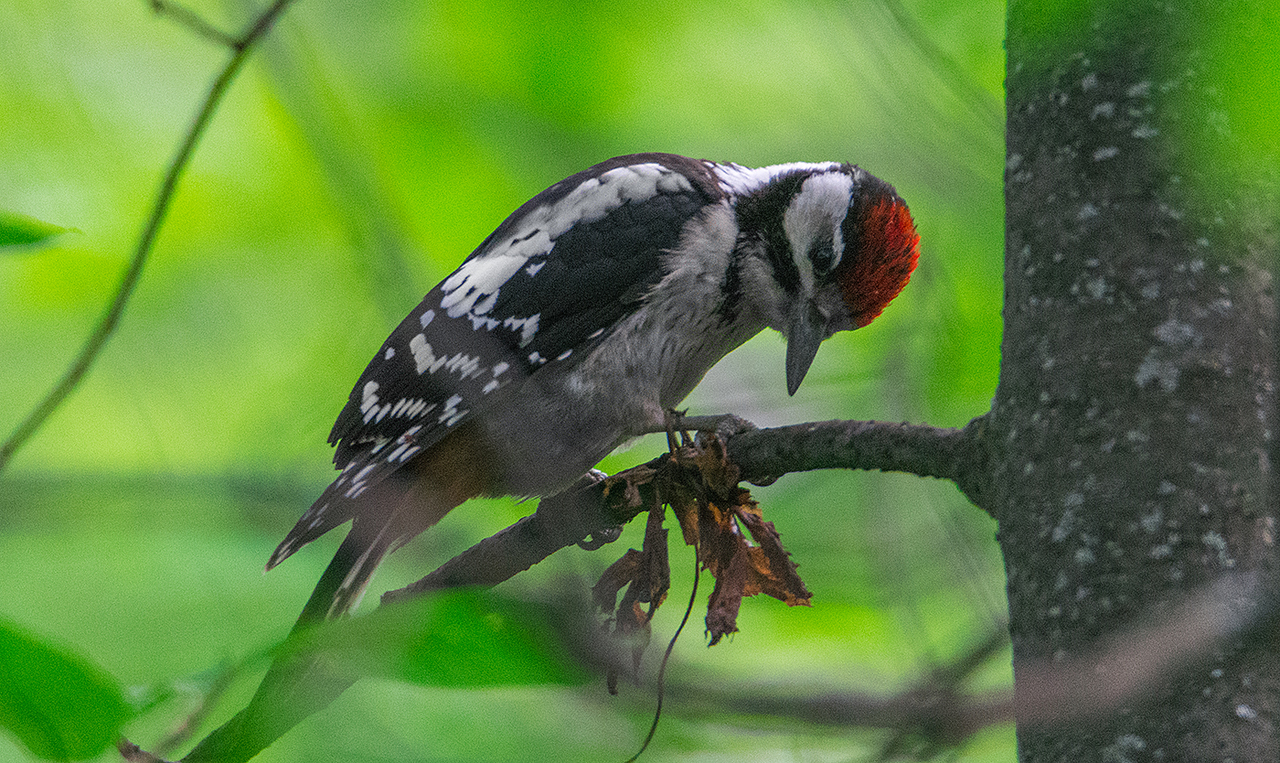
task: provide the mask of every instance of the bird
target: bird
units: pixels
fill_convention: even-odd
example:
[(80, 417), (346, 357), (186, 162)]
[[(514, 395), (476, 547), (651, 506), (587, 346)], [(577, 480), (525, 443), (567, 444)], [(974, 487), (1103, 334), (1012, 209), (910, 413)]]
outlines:
[(266, 565), (271, 570), (303, 546), (349, 521), (352, 525), (294, 627), (345, 616), (357, 605), (381, 560), (475, 496), (549, 497), (572, 485), (614, 449), (643, 434), (663, 430), (669, 415), (719, 359), (768, 327), (785, 336), (785, 388), (794, 396), (823, 341), (837, 332), (866, 326), (903, 290), (916, 266), (920, 242), (910, 210), (892, 186), (851, 163), (795, 162), (755, 168), (659, 152), (614, 157), (557, 182), (516, 209), (390, 333), (356, 382), (329, 435), (338, 474), (277, 547)]

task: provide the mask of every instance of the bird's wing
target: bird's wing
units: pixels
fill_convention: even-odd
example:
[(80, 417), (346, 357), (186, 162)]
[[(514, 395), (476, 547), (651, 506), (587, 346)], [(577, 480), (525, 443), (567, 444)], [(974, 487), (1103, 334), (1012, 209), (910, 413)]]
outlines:
[(272, 555), (268, 570), (304, 545), (355, 516), (362, 495), (544, 367), (577, 362), (623, 318), (635, 310), (650, 288), (662, 278), (662, 254), (676, 246), (687, 221), (722, 194), (706, 163), (666, 154), (641, 154), (612, 159), (555, 184), (520, 207), (406, 317), (383, 344), (357, 382), (330, 435), (340, 475), (311, 506)]

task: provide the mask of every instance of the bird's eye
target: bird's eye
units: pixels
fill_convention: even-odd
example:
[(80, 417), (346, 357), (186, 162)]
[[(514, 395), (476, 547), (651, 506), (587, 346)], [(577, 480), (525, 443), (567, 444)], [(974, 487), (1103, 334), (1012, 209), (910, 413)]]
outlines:
[(833, 269), (836, 260), (833, 242), (829, 240), (821, 240), (814, 243), (810, 248), (808, 255), (811, 262), (815, 276), (824, 276)]

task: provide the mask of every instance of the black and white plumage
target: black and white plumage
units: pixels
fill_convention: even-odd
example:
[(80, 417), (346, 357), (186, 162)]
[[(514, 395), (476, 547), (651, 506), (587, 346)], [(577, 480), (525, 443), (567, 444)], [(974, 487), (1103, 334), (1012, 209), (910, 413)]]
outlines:
[(354, 607), (381, 558), (475, 495), (545, 496), (561, 491), (621, 443), (662, 426), (666, 411), (678, 404), (720, 358), (768, 326), (787, 336), (786, 379), (793, 395), (822, 341), (837, 331), (865, 325), (904, 287), (916, 262), (918, 238), (906, 206), (890, 186), (851, 164), (797, 163), (754, 169), (664, 154), (639, 154), (614, 158), (556, 183), (517, 209), (392, 332), (359, 379), (329, 438), (341, 474), (299, 521), (268, 561), (268, 570), (328, 530), (354, 519), (353, 527), (298, 622), (337, 616)]

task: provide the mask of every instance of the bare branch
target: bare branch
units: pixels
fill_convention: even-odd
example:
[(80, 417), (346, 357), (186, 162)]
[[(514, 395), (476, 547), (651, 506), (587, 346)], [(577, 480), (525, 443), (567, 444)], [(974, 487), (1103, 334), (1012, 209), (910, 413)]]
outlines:
[[(604, 483), (596, 482), (541, 500), (535, 513), (464, 551), (412, 585), (384, 594), (381, 602), (385, 604), (445, 588), (466, 585), (496, 585), (531, 567), (562, 548), (579, 543), (594, 535), (602, 536), (634, 517), (645, 503), (638, 493), (629, 501), (615, 494), (612, 499), (606, 494)], [(647, 481), (670, 457), (665, 454), (656, 459), (618, 474), (614, 478), (634, 482), (637, 491), (648, 491)]]
[[(970, 674), (1004, 644), (1004, 633), (996, 633), (951, 664), (935, 670), (913, 688), (890, 697), (841, 692), (817, 695), (773, 697), (754, 692), (689, 689), (680, 695), (693, 704), (804, 719), (808, 722), (891, 729), (897, 732), (885, 752), (894, 755), (909, 745), (932, 751), (956, 745), (981, 728), (1017, 717), (1021, 723), (1052, 724), (1104, 714), (1140, 697), (1170, 672), (1198, 661), (1226, 640), (1274, 630), (1275, 602), (1255, 576), (1230, 576), (1148, 623), (1138, 625), (1092, 653), (1067, 662), (1033, 662), (1020, 664), (1017, 703), (1007, 690), (973, 697), (961, 691)], [(594, 482), (543, 501), (535, 513), (471, 548), (411, 586), (384, 595), (383, 603), (411, 598), (437, 589), (468, 584), (495, 585), (530, 567), (557, 550), (627, 522), (651, 502), (657, 479), (697, 478), (696, 452), (706, 441), (684, 447), (601, 482)], [(740, 462), (727, 464), (731, 481), (734, 469), (761, 477), (810, 469), (836, 467), (908, 470), (927, 476), (962, 479), (979, 447), (972, 439), (983, 421), (977, 420), (963, 431), (861, 422), (831, 422), (741, 433), (730, 438), (727, 448)], [(185, 759), (203, 761), (256, 752), (301, 719), (330, 703), (356, 679), (328, 675), (305, 662), (302, 672), (289, 662), (274, 666), (250, 706)], [(760, 438), (740, 446), (740, 438)]]
[[(743, 429), (725, 439), (729, 459), (741, 470), (741, 480), (767, 485), (783, 474), (827, 468), (868, 469), (905, 472), (951, 480), (968, 487), (966, 495), (978, 495), (983, 474), (977, 435), (982, 419), (977, 419), (963, 430), (916, 425), (858, 421), (831, 421), (768, 429)], [(603, 486), (596, 484), (543, 500), (534, 514), (473, 546), (412, 585), (383, 595), (384, 603), (451, 586), (472, 584), (495, 585), (525, 570), (561, 548), (580, 542), (590, 536), (603, 534), (634, 517), (639, 507), (621, 504), (605, 505)], [(667, 454), (616, 475), (644, 490), (650, 477), (671, 458)]]
[(112, 300), (83, 346), (62, 377), (0, 446), (0, 471), (4, 468), (12, 457), (67, 398), (91, 368), (115, 330), (133, 293), (169, 208), (181, 176), (189, 164), (194, 151), (223, 97), (243, 65), (252, 47), (265, 33), (294, 0), (274, 0), (271, 6), (258, 16), (241, 36), (227, 42), (233, 50), (230, 58), (211, 86), (169, 166), (162, 181), (127, 268)]
[(960, 429), (870, 421), (844, 421), (836, 420), (741, 432), (727, 441), (730, 458), (743, 469), (743, 479), (755, 483), (771, 482), (784, 474), (818, 469), (839, 468), (905, 472), (960, 482), (973, 480), (969, 475), (974, 469), (974, 440), (975, 425)]

